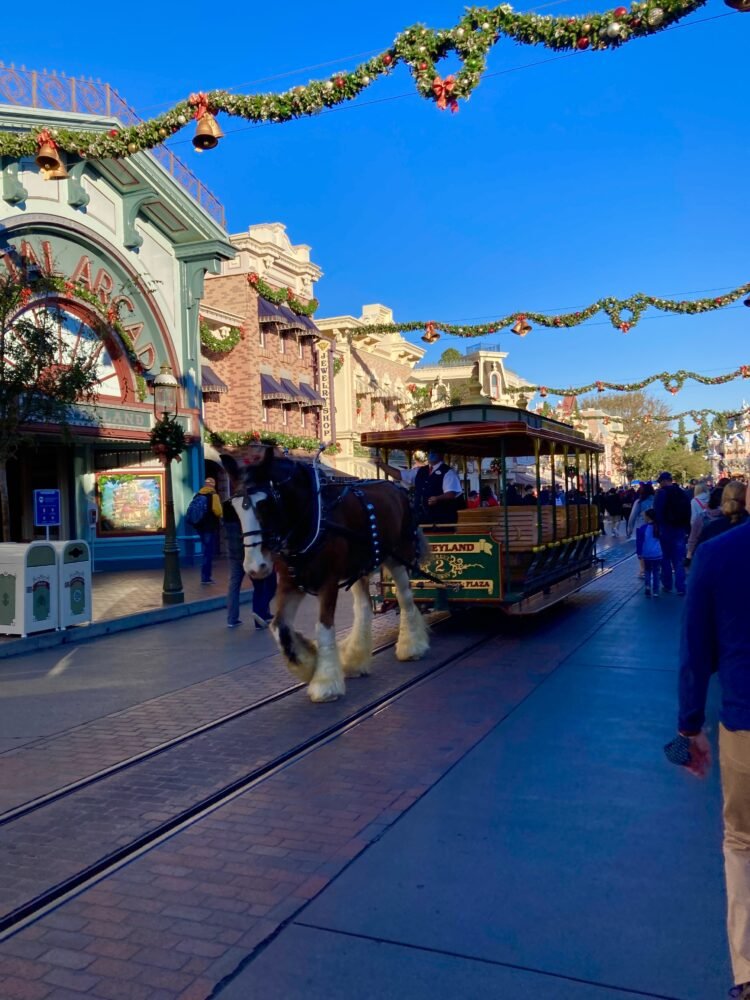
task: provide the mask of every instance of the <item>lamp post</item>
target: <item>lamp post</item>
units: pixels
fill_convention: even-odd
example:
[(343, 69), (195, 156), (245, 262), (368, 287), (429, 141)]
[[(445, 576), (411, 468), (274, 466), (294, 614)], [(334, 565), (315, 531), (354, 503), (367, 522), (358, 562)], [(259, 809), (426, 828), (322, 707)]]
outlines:
[[(172, 457), (167, 451), (162, 457), (165, 468), (165, 518), (166, 522), (163, 551), (164, 555), (164, 573), (162, 599), (164, 606), (184, 603), (184, 594), (179, 561), (179, 548), (177, 543), (171, 469)], [(154, 380), (154, 412), (157, 423), (170, 423), (176, 420), (178, 405), (178, 383), (173, 374), (170, 365), (161, 365), (160, 373)]]

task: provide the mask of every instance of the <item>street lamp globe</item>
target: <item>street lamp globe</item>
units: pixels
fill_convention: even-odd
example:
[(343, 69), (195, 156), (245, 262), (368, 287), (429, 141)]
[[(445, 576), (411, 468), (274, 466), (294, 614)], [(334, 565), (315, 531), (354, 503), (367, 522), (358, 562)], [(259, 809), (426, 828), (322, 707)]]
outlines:
[(171, 366), (163, 364), (153, 383), (154, 393), (154, 411), (157, 418), (165, 419), (176, 416), (177, 410), (179, 385), (172, 372)]

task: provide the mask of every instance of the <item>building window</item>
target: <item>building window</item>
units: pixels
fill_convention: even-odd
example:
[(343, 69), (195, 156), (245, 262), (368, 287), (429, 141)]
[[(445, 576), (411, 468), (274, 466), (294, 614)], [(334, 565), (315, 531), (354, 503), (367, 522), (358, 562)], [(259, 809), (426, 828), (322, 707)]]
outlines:
[(265, 348), (265, 334), (264, 329), (262, 325), (259, 325), (259, 345), (261, 348)]
[(283, 355), (285, 353), (286, 339), (286, 335), (285, 331), (281, 330), (279, 332), (279, 353)]
[(304, 359), (304, 346), (303, 339), (300, 337), (298, 340), (298, 353), (299, 359)]
[(499, 374), (496, 372), (492, 372), (490, 376), (490, 392), (491, 398), (495, 399), (499, 398), (500, 394)]
[(269, 422), (269, 412), (267, 404), (264, 403), (262, 407), (262, 422), (266, 424)]
[(300, 409), (300, 421), (301, 429), (306, 429), (307, 423), (306, 424), (307, 418), (307, 414), (305, 409)]
[(288, 422), (289, 408), (288, 406), (282, 406), (282, 423), (284, 427), (288, 426)]

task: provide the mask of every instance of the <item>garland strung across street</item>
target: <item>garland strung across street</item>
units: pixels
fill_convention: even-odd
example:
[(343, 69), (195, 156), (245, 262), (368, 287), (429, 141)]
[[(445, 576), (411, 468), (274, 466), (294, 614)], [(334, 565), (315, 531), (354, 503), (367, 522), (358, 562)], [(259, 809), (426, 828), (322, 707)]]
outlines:
[[(214, 116), (221, 112), (253, 122), (283, 122), (317, 113), (353, 99), (400, 63), (408, 65), (420, 97), (434, 101), (441, 110), (458, 111), (458, 99), (468, 99), (485, 73), (487, 52), (504, 36), (524, 45), (542, 45), (557, 52), (613, 49), (635, 39), (661, 31), (703, 6), (707, 0), (647, 0), (597, 13), (575, 17), (541, 15), (531, 12), (515, 12), (507, 2), (493, 8), (471, 7), (453, 28), (436, 30), (417, 24), (399, 34), (389, 49), (349, 71), (336, 72), (330, 78), (295, 87), (283, 93), (235, 94), (222, 90), (196, 93), (161, 115), (135, 125), (98, 132), (52, 128), (36, 130), (26, 135), (10, 132), (0, 132), (0, 155), (16, 158), (40, 153), (44, 146), (49, 170), (57, 169), (54, 161), (58, 149), (87, 158), (121, 158), (157, 146), (192, 120), (198, 124), (194, 144), (198, 150), (214, 148), (222, 135)], [(436, 65), (452, 52), (461, 60), (461, 69), (442, 78)], [(732, 6), (746, 10), (747, 0), (726, 0)]]
[[(701, 375), (693, 371), (680, 370), (674, 373), (660, 372), (633, 383), (618, 383), (599, 380), (580, 387), (559, 388), (537, 385), (508, 386), (505, 391), (511, 394), (526, 395), (537, 392), (542, 397), (549, 395), (565, 397), (576, 397), (596, 391), (601, 392), (611, 391), (620, 392), (638, 391), (656, 382), (661, 382), (665, 390), (675, 394), (682, 388), (686, 380), (690, 379), (705, 385), (718, 385), (727, 383), (739, 377), (750, 378), (750, 365), (741, 365), (738, 369), (723, 375), (712, 377)], [(670, 420), (675, 419), (673, 415)]]
[(737, 301), (750, 292), (750, 282), (722, 295), (692, 300), (671, 300), (638, 292), (624, 299), (605, 297), (580, 310), (552, 316), (533, 312), (514, 312), (489, 323), (477, 325), (464, 325), (445, 323), (439, 321), (374, 324), (346, 331), (352, 339), (377, 334), (425, 330), (422, 340), (431, 344), (440, 338), (439, 330), (448, 335), (470, 338), (488, 336), (510, 326), (517, 336), (525, 337), (532, 330), (531, 319), (539, 326), (556, 329), (573, 328), (601, 313), (606, 314), (614, 328), (626, 333), (638, 323), (647, 308), (652, 307), (662, 312), (689, 315), (694, 315), (720, 309)]
[(688, 410), (675, 414), (671, 414), (663, 416), (651, 415), (652, 421), (671, 422), (690, 416), (696, 423), (699, 427), (707, 417), (720, 417), (728, 420), (737, 419), (749, 413), (750, 413), (750, 407), (736, 411), (723, 411), (710, 409)]

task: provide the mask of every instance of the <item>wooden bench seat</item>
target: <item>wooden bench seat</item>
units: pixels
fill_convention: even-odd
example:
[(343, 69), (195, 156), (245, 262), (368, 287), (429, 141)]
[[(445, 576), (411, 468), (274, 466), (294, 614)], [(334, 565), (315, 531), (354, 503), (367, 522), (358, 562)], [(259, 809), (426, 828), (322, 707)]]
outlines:
[[(537, 507), (529, 505), (524, 507), (514, 506), (507, 509), (508, 542), (510, 550), (525, 550), (537, 545), (563, 539), (598, 530), (598, 509), (592, 505), (571, 505), (566, 508), (546, 506), (541, 509), (541, 538), (539, 528), (539, 513)], [(489, 534), (502, 544), (505, 540), (505, 507), (499, 507), (466, 509), (458, 512), (457, 534)], [(553, 516), (556, 530), (553, 531)]]

